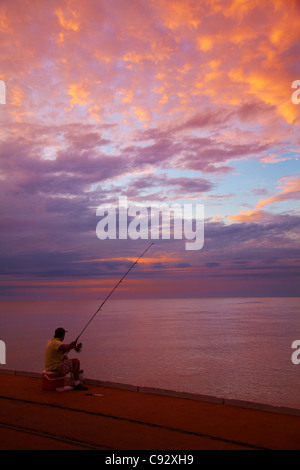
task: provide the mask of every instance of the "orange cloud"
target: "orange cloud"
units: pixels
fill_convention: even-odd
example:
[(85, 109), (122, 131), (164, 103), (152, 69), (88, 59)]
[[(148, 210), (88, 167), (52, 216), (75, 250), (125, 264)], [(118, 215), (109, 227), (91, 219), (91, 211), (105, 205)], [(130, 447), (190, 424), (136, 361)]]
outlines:
[[(77, 104), (87, 105), (90, 110), (91, 121), (100, 122), (102, 116), (119, 115), (121, 121), (129, 117), (129, 124), (139, 121), (148, 125), (155, 124), (154, 119), (165, 120), (165, 116), (184, 117), (198, 110), (202, 99), (209, 99), (211, 103), (236, 106), (246, 101), (256, 99), (275, 107), (288, 123), (294, 124), (299, 117), (299, 107), (292, 104), (290, 85), (295, 78), (284, 65), (286, 51), (290, 65), (294, 60), (293, 44), (297, 44), (300, 24), (296, 1), (271, 0), (268, 8), (260, 0), (208, 0), (204, 2), (196, 2), (189, 0), (149, 0), (145, 9), (142, 2), (129, 2), (116, 13), (109, 2), (101, 2), (97, 9), (94, 2), (87, 1), (84, 5), (78, 0), (63, 0), (58, 7), (47, 1), (44, 14), (47, 19), (36, 35), (27, 32), (29, 22), (19, 23), (13, 7), (0, 14), (0, 32), (9, 29), (13, 32), (13, 39), (5, 48), (17, 59), (16, 66), (29, 81), (40, 72), (45, 84), (47, 79), (42, 69), (50, 49), (49, 63), (56, 63), (55, 67), (49, 69), (49, 79), (54, 81), (57, 103), (64, 103), (71, 96), (70, 102), (72, 107)], [(41, 109), (33, 109), (43, 99), (25, 103), (39, 117)], [(27, 17), (34, 22), (35, 7), (26, 4)], [(5, 60), (9, 65), (8, 75), (14, 70), (11, 61)], [(97, 108), (91, 109), (91, 103), (101, 106), (101, 113)], [(104, 21), (111, 26), (107, 29), (103, 28)], [(49, 38), (56, 38), (56, 43), (49, 43)], [(257, 23), (256, 17), (262, 17), (261, 23)], [(95, 85), (101, 78), (102, 86)], [(39, 18), (44, 15), (38, 11)]]
[(152, 0), (153, 5), (157, 8), (165, 26), (171, 30), (175, 30), (180, 28), (183, 26), (187, 26), (192, 28), (196, 28), (201, 22), (201, 18), (197, 10), (198, 5), (188, 1), (174, 0), (171, 2), (168, 0), (160, 0), (158, 3), (157, 0)]
[(83, 105), (87, 104), (88, 98), (90, 94), (89, 90), (87, 90), (87, 81), (84, 81), (80, 83), (74, 83), (69, 86), (68, 93), (71, 97), (70, 102), (70, 104), (72, 108), (76, 105)]
[(209, 51), (213, 48), (214, 40), (214, 36), (209, 36), (205, 35), (207, 36), (202, 36), (198, 37), (197, 41), (197, 45), (199, 49), (205, 52)]
[(11, 95), (12, 99), (11, 101), (11, 105), (19, 107), (21, 107), (23, 103), (25, 97), (25, 93), (24, 92), (18, 84), (16, 87), (11, 90)]
[(300, 200), (300, 176), (288, 176), (280, 179), (278, 183), (281, 190), (276, 194), (268, 198), (260, 200), (256, 205), (256, 209), (249, 211), (244, 210), (240, 212), (236, 215), (227, 215), (227, 219), (233, 222), (244, 222), (246, 223), (255, 222), (262, 218), (266, 216), (266, 212), (262, 210), (265, 206), (270, 205), (277, 202), (281, 202), (289, 200)]
[[(260, 0), (232, 0), (228, 2), (225, 2), (225, 6), (223, 4), (223, 12), (224, 16), (234, 18), (236, 18), (240, 20), (252, 10), (256, 8), (260, 3)], [(219, 10), (222, 5), (220, 3), (219, 5)]]
[(279, 182), (279, 188), (281, 188), (281, 191), (269, 198), (261, 200), (257, 203), (257, 207), (260, 208), (273, 203), (280, 202), (288, 200), (300, 200), (300, 176), (288, 176), (280, 179)]
[(265, 163), (270, 163), (272, 164), (288, 160), (291, 160), (292, 157), (282, 157), (272, 154), (267, 154), (269, 155), (264, 155), (260, 160)]
[(71, 9), (64, 11), (60, 8), (55, 9), (55, 13), (58, 19), (60, 24), (64, 29), (71, 30), (75, 32), (78, 32), (80, 28), (80, 22), (79, 20), (77, 11), (75, 9)]
[(0, 12), (0, 32), (8, 33), (13, 31), (12, 30), (10, 26), (10, 22), (8, 17), (3, 13)]
[[(164, 255), (157, 257), (144, 257), (140, 259), (138, 263), (149, 264), (160, 263), (164, 263), (179, 262), (181, 258), (170, 255), (162, 256)], [(123, 261), (128, 261), (132, 262), (136, 261), (136, 258), (130, 257), (114, 257), (112, 258), (104, 258), (88, 260), (81, 260), (76, 262), (81, 263), (92, 262)]]
[(256, 210), (248, 211), (244, 210), (235, 215), (227, 215), (227, 218), (232, 221), (235, 222), (241, 223), (246, 222), (255, 222), (263, 217), (264, 213), (264, 212), (260, 210)]

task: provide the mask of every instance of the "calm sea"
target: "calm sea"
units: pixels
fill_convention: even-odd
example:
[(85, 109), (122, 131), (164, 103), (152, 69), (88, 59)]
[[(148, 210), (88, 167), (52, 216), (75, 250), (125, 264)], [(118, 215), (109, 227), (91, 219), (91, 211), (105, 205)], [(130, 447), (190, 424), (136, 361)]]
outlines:
[[(291, 358), (293, 351), (290, 346), (295, 339), (300, 340), (300, 298), (227, 298), (219, 299), (133, 300), (129, 301), (113, 300), (108, 301), (81, 337), (83, 348), (79, 356), (73, 351), (69, 355), (79, 357), (86, 377), (142, 386), (148, 386), (259, 402), (300, 408), (300, 366), (292, 363)], [(6, 365), (0, 367), (42, 372), (45, 345), (57, 326), (62, 326), (68, 330), (66, 342), (75, 339), (100, 304), (93, 301), (53, 301), (49, 302), (0, 302), (0, 339), (6, 343)]]

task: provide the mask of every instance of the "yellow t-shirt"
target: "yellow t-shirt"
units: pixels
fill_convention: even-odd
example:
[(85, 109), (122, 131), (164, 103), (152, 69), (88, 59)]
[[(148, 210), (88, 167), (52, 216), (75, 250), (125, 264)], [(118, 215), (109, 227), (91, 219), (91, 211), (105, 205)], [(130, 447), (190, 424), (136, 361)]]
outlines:
[(48, 341), (48, 342), (46, 346), (45, 353), (45, 369), (48, 373), (49, 372), (56, 370), (61, 362), (62, 362), (62, 355), (63, 357), (62, 351), (58, 349), (61, 347), (62, 343), (59, 339), (55, 337)]

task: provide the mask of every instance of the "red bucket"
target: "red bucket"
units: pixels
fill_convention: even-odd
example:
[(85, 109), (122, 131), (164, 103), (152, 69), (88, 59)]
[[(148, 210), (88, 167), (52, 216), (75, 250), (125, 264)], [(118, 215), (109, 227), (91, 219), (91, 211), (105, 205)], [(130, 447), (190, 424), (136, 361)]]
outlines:
[(54, 390), (57, 388), (64, 387), (65, 383), (65, 375), (61, 373), (49, 372), (45, 372), (45, 370), (42, 374), (42, 390)]

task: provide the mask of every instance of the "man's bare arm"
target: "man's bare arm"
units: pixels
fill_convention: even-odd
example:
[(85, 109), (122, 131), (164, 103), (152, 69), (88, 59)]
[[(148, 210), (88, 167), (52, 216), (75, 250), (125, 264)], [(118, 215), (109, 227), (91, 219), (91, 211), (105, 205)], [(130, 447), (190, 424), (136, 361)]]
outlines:
[(77, 345), (76, 347), (76, 341), (73, 342), (69, 344), (62, 344), (58, 349), (60, 352), (61, 350), (63, 354), (68, 353), (70, 350), (75, 349), (76, 349)]

